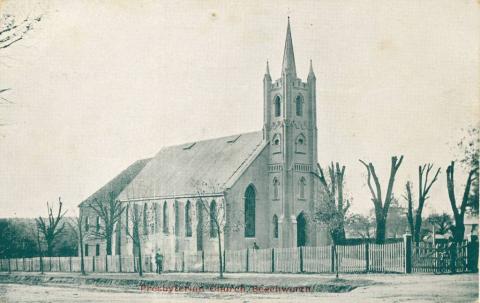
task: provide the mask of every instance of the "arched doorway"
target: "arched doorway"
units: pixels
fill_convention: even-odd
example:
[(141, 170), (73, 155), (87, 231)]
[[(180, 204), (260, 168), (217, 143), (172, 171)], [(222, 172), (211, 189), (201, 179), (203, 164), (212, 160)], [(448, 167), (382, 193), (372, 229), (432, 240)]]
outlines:
[(306, 245), (306, 231), (307, 225), (304, 213), (302, 211), (297, 218), (297, 247), (304, 246)]

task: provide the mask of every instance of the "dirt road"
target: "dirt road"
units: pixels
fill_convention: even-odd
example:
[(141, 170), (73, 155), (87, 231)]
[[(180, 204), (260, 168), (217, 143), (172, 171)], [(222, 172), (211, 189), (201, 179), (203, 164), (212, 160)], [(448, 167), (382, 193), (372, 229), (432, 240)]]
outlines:
[(363, 279), (367, 278), (381, 283), (359, 288), (347, 293), (271, 293), (199, 292), (173, 293), (153, 291), (129, 290), (124, 289), (87, 286), (73, 287), (69, 285), (63, 286), (39, 286), (15, 284), (0, 284), (0, 302), (126, 302), (130, 303), (139, 302), (203, 302), (207, 301), (224, 302), (265, 302), (269, 301), (282, 302), (294, 302), (305, 301), (334, 303), (339, 302), (370, 302), (476, 302), (478, 298), (478, 275), (468, 274), (464, 275), (444, 275), (440, 276), (428, 275), (372, 275), (362, 276)]

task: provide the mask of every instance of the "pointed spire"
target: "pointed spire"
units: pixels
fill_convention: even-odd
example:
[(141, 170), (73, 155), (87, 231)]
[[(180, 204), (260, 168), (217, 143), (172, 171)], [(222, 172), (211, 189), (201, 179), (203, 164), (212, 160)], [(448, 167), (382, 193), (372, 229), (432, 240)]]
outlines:
[(270, 76), (269, 65), (269, 63), (267, 59), (266, 66), (266, 70), (265, 75), (266, 75)]
[(310, 58), (310, 66), (309, 71), (308, 78), (315, 78), (315, 74), (314, 74), (312, 61)]
[(296, 70), (292, 39), (290, 27), (290, 20), (288, 16), (288, 21), (286, 37), (284, 53), (282, 69), (282, 73), (294, 75), (292, 76), (296, 77)]

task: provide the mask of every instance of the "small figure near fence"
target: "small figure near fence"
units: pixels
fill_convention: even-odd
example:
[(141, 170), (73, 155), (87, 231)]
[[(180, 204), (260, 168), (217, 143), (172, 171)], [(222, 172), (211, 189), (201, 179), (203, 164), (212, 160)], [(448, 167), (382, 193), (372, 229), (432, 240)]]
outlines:
[(255, 241), (253, 244), (253, 249), (256, 250), (260, 249), (260, 248)]
[(155, 256), (156, 268), (156, 273), (160, 275), (163, 270), (163, 255), (158, 252), (157, 252)]

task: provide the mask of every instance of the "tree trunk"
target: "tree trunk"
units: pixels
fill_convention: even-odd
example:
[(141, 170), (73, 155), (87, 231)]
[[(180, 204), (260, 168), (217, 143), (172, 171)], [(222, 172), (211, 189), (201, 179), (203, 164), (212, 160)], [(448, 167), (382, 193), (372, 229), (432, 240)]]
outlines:
[(87, 274), (85, 272), (84, 257), (84, 253), (83, 242), (82, 235), (80, 235), (80, 242), (79, 240), (80, 248), (80, 264), (81, 274), (83, 275)]
[(461, 215), (455, 217), (455, 221), (454, 238), (456, 242), (462, 242), (464, 238), (465, 227), (464, 224), (464, 220), (463, 216), (459, 216)]
[(420, 243), (421, 239), (420, 240), (421, 232), (421, 226), (422, 222), (421, 215), (420, 215), (417, 213), (415, 220), (415, 225), (413, 238), (415, 243)]
[(53, 247), (52, 243), (53, 245), (52, 241), (47, 241), (47, 255), (48, 257), (52, 257), (53, 253)]
[(138, 267), (139, 265), (139, 276), (143, 276), (143, 272), (142, 259), (141, 246), (139, 241), (138, 244), (138, 248), (137, 246), (138, 252), (139, 262)]
[(386, 226), (386, 220), (383, 218), (378, 218), (377, 216), (376, 225), (377, 225), (376, 230), (376, 243), (378, 244), (382, 244), (385, 242)]
[(220, 230), (217, 224), (217, 229), (218, 243), (219, 261), (219, 278), (223, 278), (223, 268), (222, 251), (221, 238), (220, 234)]
[(111, 234), (107, 236), (106, 237), (106, 254), (108, 255), (112, 255), (112, 236)]

